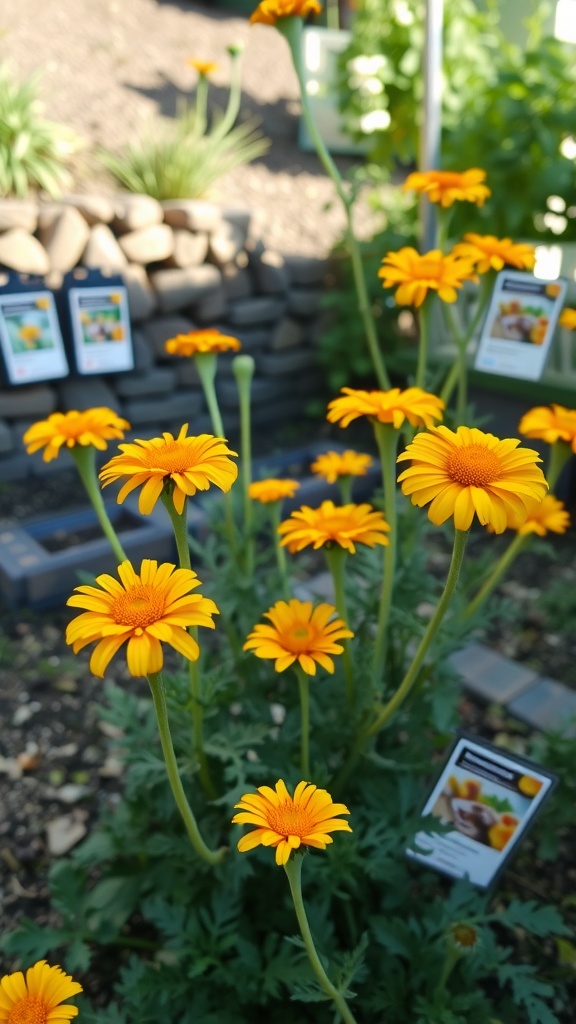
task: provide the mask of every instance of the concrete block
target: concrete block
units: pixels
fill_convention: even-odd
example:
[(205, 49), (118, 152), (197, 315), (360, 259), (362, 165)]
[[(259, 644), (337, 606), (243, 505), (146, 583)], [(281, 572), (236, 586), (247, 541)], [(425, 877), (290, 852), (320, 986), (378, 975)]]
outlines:
[(221, 274), (217, 267), (210, 265), (197, 266), (184, 269), (169, 269), (156, 271), (150, 275), (152, 284), (157, 294), (158, 303), (161, 310), (166, 313), (173, 312), (190, 307), (207, 295), (221, 284)]
[(216, 322), (226, 317), (228, 310), (228, 301), (223, 287), (219, 286), (207, 294), (194, 304), (192, 311), (195, 320), (201, 325), (212, 325)]
[(203, 396), (198, 392), (191, 390), (181, 390), (172, 393), (166, 397), (143, 400), (131, 399), (124, 402), (124, 414), (133, 427), (154, 423), (164, 424), (169, 422), (180, 421), (180, 428), (184, 423), (189, 422), (203, 409), (204, 403)]
[(546, 677), (537, 677), (534, 683), (507, 704), (507, 710), (515, 717), (536, 729), (558, 731), (570, 736), (576, 736), (576, 693), (560, 683)]
[(298, 288), (294, 287), (288, 292), (287, 299), (287, 308), (288, 312), (296, 316), (303, 317), (308, 317), (314, 315), (319, 311), (322, 298), (325, 293), (322, 289), (302, 288)]
[(271, 250), (266, 250), (256, 254), (250, 259), (250, 265), (256, 284), (257, 291), (264, 295), (285, 295), (288, 290), (290, 281), (285, 266), (285, 259), (281, 254)]
[(174, 369), (166, 367), (156, 367), (146, 373), (137, 375), (131, 374), (118, 376), (114, 381), (114, 389), (117, 395), (123, 398), (136, 398), (153, 395), (165, 395), (175, 390), (177, 373)]
[(240, 225), (223, 219), (209, 237), (209, 258), (219, 265), (227, 264), (234, 260), (245, 247), (247, 234), (247, 230)]
[(254, 326), (267, 323), (272, 323), (280, 319), (284, 313), (285, 305), (283, 300), (273, 297), (252, 297), (230, 303), (228, 318), (229, 323), (235, 327), (246, 326)]
[(132, 330), (132, 338), (135, 368), (135, 372), (144, 373), (149, 371), (155, 366), (155, 360), (153, 348), (146, 334), (140, 329), (137, 328)]
[(226, 325), (222, 330), (238, 338), (242, 345), (242, 353), (255, 355), (269, 346), (271, 335), (269, 329), (256, 329), (252, 330), (241, 327), (229, 327)]
[(285, 266), (291, 285), (298, 286), (310, 286), (322, 283), (328, 271), (328, 260), (291, 255), (285, 257)]
[(227, 300), (231, 302), (237, 300), (249, 298), (253, 294), (254, 286), (251, 273), (246, 267), (239, 267), (235, 262), (222, 267), (222, 282), (225, 292)]
[(157, 359), (169, 361), (173, 359), (165, 350), (164, 346), (166, 341), (180, 334), (185, 334), (197, 328), (190, 318), (172, 315), (170, 316), (159, 316), (143, 324), (142, 331), (152, 348)]
[(108, 407), (119, 413), (120, 409), (120, 403), (115, 393), (102, 378), (96, 376), (92, 378), (72, 378), (61, 383), (59, 389), (59, 409), (64, 412), (74, 410), (83, 410), (95, 407)]
[(16, 387), (9, 390), (0, 390), (0, 415), (7, 419), (29, 417), (33, 420), (43, 419), (55, 410), (57, 406), (57, 395), (55, 389), (47, 385), (39, 385), (28, 387)]
[[(200, 379), (198, 373), (194, 357), (180, 359), (172, 356), (170, 365), (174, 364), (176, 368), (176, 375), (179, 386), (190, 387), (201, 389)], [(223, 358), (220, 355), (219, 359)]]
[[(255, 377), (252, 382), (253, 417), (257, 414), (261, 405), (276, 402), (276, 400), (286, 395), (286, 382), (272, 379), (263, 379)], [(225, 380), (216, 381), (217, 395), (222, 406), (229, 408), (237, 408), (239, 404), (237, 388), (235, 380)]]
[(260, 358), (259, 364), (264, 377), (280, 377), (284, 378), (288, 375), (302, 372), (318, 365), (315, 353), (311, 349), (303, 348), (281, 352), (263, 353)]
[(289, 317), (285, 317), (274, 327), (271, 337), (270, 346), (273, 351), (281, 351), (293, 349), (301, 346), (305, 338), (305, 332), (303, 326), (297, 321)]
[(461, 676), (464, 686), (476, 696), (488, 702), (507, 703), (527, 689), (536, 680), (536, 672), (501, 655), (479, 643), (472, 643), (451, 655), (449, 661), (454, 670)]
[(0, 456), (5, 456), (13, 453), (15, 446), (12, 431), (6, 421), (0, 419)]
[(25, 479), (30, 475), (31, 471), (30, 457), (22, 453), (18, 453), (0, 457), (0, 482), (5, 483), (12, 481)]
[(155, 312), (157, 308), (157, 301), (155, 293), (150, 284), (148, 276), (144, 267), (138, 264), (131, 264), (122, 268), (122, 277), (127, 290), (131, 322), (139, 322), (149, 319)]

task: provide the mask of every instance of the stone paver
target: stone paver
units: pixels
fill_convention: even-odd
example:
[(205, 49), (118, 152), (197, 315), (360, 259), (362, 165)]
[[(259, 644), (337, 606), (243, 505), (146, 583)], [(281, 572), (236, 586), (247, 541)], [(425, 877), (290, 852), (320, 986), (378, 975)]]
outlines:
[(450, 656), (449, 662), (462, 678), (465, 687), (481, 699), (505, 704), (513, 699), (534, 682), (538, 673), (501, 655), (479, 643), (470, 643), (463, 649)]

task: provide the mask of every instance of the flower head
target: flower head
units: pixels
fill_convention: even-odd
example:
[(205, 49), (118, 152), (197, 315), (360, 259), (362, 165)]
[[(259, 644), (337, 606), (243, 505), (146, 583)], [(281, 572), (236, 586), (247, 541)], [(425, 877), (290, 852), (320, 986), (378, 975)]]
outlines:
[(342, 654), (344, 649), (336, 640), (352, 638), (354, 634), (346, 628), (344, 621), (339, 618), (333, 619), (337, 609), (325, 602), (313, 608), (312, 603), (292, 599), (288, 602), (280, 600), (264, 615), (272, 624), (257, 624), (249, 635), (243, 649), (252, 650), (258, 658), (275, 660), (275, 670), (280, 673), (296, 662), (307, 675), (316, 675), (316, 662), (330, 673), (334, 673), (334, 664), (329, 655)]
[(565, 307), (562, 312), (559, 318), (559, 326), (569, 330), (576, 330), (576, 309)]
[(215, 62), (193, 58), (189, 58), (186, 63), (190, 67), (197, 71), (200, 76), (206, 77), (215, 72), (218, 68), (218, 64)]
[(108, 663), (127, 640), (127, 664), (131, 676), (142, 676), (161, 671), (163, 664), (161, 641), (167, 643), (192, 662), (199, 657), (198, 643), (187, 631), (188, 626), (206, 626), (214, 629), (213, 615), (219, 613), (214, 601), (189, 592), (201, 585), (194, 571), (143, 558), (139, 576), (128, 559), (118, 567), (119, 581), (106, 573), (96, 578), (96, 586), (78, 586), (66, 603), (70, 606), (88, 609), (69, 623), (66, 633), (66, 641), (76, 653), (92, 641), (99, 641), (91, 656), (90, 670), (103, 679)]
[(232, 818), (232, 823), (255, 825), (255, 829), (242, 837), (238, 843), (238, 850), (245, 853), (259, 845), (276, 847), (276, 864), (281, 865), (286, 864), (292, 852), (304, 845), (323, 850), (334, 841), (328, 833), (335, 831), (352, 831), (348, 823), (337, 816), (350, 813), (345, 805), (333, 803), (329, 793), (303, 780), (296, 787), (293, 798), (289, 793), (283, 780), (278, 780), (274, 789), (267, 786), (258, 787), (258, 792), (245, 794), (235, 806), (242, 810)]
[(319, 0), (262, 0), (250, 18), (250, 24), (259, 23), (270, 25), (274, 25), (281, 19), (298, 16), (303, 18), (311, 14), (320, 14), (322, 9)]
[(475, 428), (459, 427), (455, 433), (442, 425), (417, 435), (397, 461), (411, 460), (411, 466), (399, 475), (403, 493), (411, 496), (412, 503), (421, 507), (431, 502), (428, 517), (438, 527), (453, 515), (456, 530), (467, 531), (476, 515), (483, 525), (491, 525), (495, 533), (501, 533), (514, 521), (525, 521), (530, 505), (544, 497), (548, 486), (543, 474), (536, 463), (541, 461), (536, 451), (517, 447), (521, 443), (516, 439), (500, 439)]
[(240, 341), (235, 337), (223, 334), (215, 329), (203, 329), (191, 331), (185, 334), (180, 334), (166, 341), (165, 346), (166, 352), (172, 355), (186, 357), (210, 353), (220, 353), (230, 351), (238, 351), (242, 348)]
[(349, 504), (337, 506), (330, 500), (326, 500), (316, 510), (306, 506), (293, 512), (290, 518), (280, 524), (278, 531), (283, 538), (280, 543), (292, 553), (299, 551), (308, 546), (318, 549), (326, 545), (336, 544), (352, 553), (356, 551), (355, 544), (360, 543), (372, 547), (376, 544), (389, 544), (386, 534), (390, 528), (382, 513), (374, 509), (369, 504)]
[(526, 519), (522, 521), (513, 517), (510, 526), (515, 529), (521, 535), (535, 533), (539, 536), (544, 537), (550, 532), (563, 534), (570, 528), (570, 516), (563, 503), (552, 495), (546, 495), (542, 500), (530, 505)]
[(423, 172), (415, 172), (409, 175), (402, 187), (404, 191), (413, 190), (420, 194), (425, 194), (431, 202), (437, 203), (446, 208), (452, 206), (455, 201), (469, 201), (481, 207), (492, 192), (484, 183), (486, 176), (486, 172), (478, 168), (473, 168), (462, 172), (431, 170)]
[(457, 291), (466, 280), (475, 280), (473, 264), (470, 260), (460, 258), (453, 254), (444, 255), (440, 250), (433, 250), (421, 256), (413, 247), (404, 247), (397, 252), (388, 252), (382, 261), (383, 265), (377, 273), (383, 280), (383, 287), (398, 287), (394, 297), (399, 305), (408, 305), (421, 306), (430, 290), (436, 291), (443, 301), (451, 303), (457, 300)]
[(553, 403), (550, 407), (535, 407), (529, 410), (522, 418), (519, 425), (519, 432), (525, 436), (542, 440), (549, 444), (553, 444), (560, 440), (570, 443), (576, 451), (576, 410), (572, 410)]
[(123, 439), (125, 430), (130, 428), (129, 422), (118, 416), (112, 409), (105, 407), (97, 407), (81, 411), (70, 411), (66, 413), (53, 413), (45, 420), (34, 423), (26, 432), (23, 438), (29, 455), (44, 447), (43, 460), (48, 462), (58, 457), (61, 447), (92, 446), (102, 451), (108, 447), (107, 441), (111, 439)]
[(362, 416), (366, 416), (380, 423), (390, 423), (397, 429), (401, 428), (406, 418), (413, 427), (421, 426), (432, 427), (435, 420), (441, 420), (445, 404), (440, 398), (417, 387), (412, 387), (404, 390), (393, 388), (387, 391), (365, 391), (344, 387), (341, 396), (329, 402), (327, 418), (331, 423), (340, 422), (341, 427), (346, 427), (354, 420)]
[(248, 489), (249, 497), (263, 504), (268, 504), (294, 497), (296, 492), (300, 487), (300, 483), (295, 480), (284, 478), (267, 478), (250, 484)]
[(535, 263), (535, 251), (533, 246), (525, 243), (514, 243), (508, 238), (500, 239), (491, 235), (481, 235), (473, 233), (467, 233), (464, 237), (464, 241), (455, 245), (453, 251), (454, 255), (471, 260), (479, 273), (484, 273), (490, 270), (500, 271), (506, 264), (521, 270), (531, 270)]
[(473, 925), (466, 922), (457, 922), (449, 925), (447, 936), (451, 945), (462, 955), (471, 953), (480, 944), (480, 935), (477, 929)]
[(319, 455), (311, 465), (312, 472), (322, 477), (330, 484), (334, 484), (340, 476), (365, 476), (373, 461), (371, 455), (359, 453), (353, 450), (347, 450), (343, 452), (329, 451)]
[(49, 966), (45, 960), (41, 960), (28, 969), (25, 976), (19, 971), (4, 976), (0, 981), (0, 1024), (65, 1024), (78, 1014), (78, 1008), (63, 1001), (83, 991), (82, 986), (63, 972), (59, 966)]
[(150, 514), (167, 482), (173, 482), (173, 502), (178, 514), (182, 513), (187, 495), (194, 495), (197, 490), (207, 490), (212, 483), (225, 492), (229, 491), (238, 474), (237, 465), (228, 457), (237, 454), (227, 448), (225, 440), (208, 434), (186, 437), (188, 424), (184, 424), (177, 438), (166, 432), (159, 438), (148, 440), (137, 439), (134, 443), (119, 445), (122, 454), (112, 458), (101, 470), (100, 477), (104, 486), (128, 476), (118, 495), (119, 504), (134, 489), (143, 485), (139, 500), (140, 514)]

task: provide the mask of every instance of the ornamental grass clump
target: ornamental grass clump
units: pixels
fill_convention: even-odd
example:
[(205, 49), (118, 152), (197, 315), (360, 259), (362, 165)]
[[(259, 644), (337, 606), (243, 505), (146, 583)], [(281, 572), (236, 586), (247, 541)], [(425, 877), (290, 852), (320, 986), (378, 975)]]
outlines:
[[(515, 437), (499, 438), (470, 422), (453, 424), (449, 400), (429, 384), (426, 327), (431, 300), (451, 305), (459, 289), (510, 249), (492, 239), (477, 256), (407, 253), (384, 257), (384, 282), (418, 310), (422, 325), (416, 383), (391, 388), (375, 367), (373, 389), (346, 387), (328, 403), (326, 418), (336, 432), (370, 424), (372, 450), (319, 453), (311, 466), (316, 477), (341, 485), (340, 495), (298, 507), (301, 481), (275, 475), (253, 480), (250, 433), (250, 396), (254, 362), (236, 339), (210, 327), (168, 339), (167, 355), (196, 360), (214, 433), (194, 435), (188, 427), (120, 444), (96, 476), (94, 453), (123, 438), (127, 424), (102, 408), (55, 415), (27, 430), (26, 445), (51, 459), (66, 447), (96, 508), (102, 485), (120, 504), (135, 491), (143, 516), (163, 507), (173, 528), (176, 555), (171, 562), (126, 558), (108, 520), (101, 520), (118, 559), (116, 568), (74, 588), (66, 642), (91, 673), (104, 680), (100, 715), (114, 726), (114, 757), (123, 767), (121, 792), (105, 804), (90, 837), (51, 869), (50, 885), (59, 920), (49, 930), (30, 922), (0, 940), (4, 953), (27, 965), (55, 948), (69, 971), (90, 978), (94, 1007), (76, 982), (42, 959), (24, 975), (16, 971), (0, 980), (0, 1024), (62, 1024), (76, 1015), (89, 1024), (250, 1024), (261, 1019), (291, 1024), (487, 1024), (559, 1024), (558, 1013), (571, 1004), (546, 945), (532, 940), (570, 935), (556, 908), (519, 897), (513, 876), (504, 876), (495, 898), (462, 879), (442, 878), (405, 855), (422, 832), (450, 832), (453, 823), (421, 814), (431, 785), (459, 726), (459, 698), (448, 659), (474, 626), (490, 622), (490, 596), (518, 553), (538, 537), (567, 531), (570, 516), (552, 492), (562, 460), (574, 445), (576, 412), (558, 406), (527, 411), (519, 431), (552, 445), (545, 476), (538, 454)], [(232, 355), (240, 409), (239, 457), (230, 445), (214, 382), (220, 353)], [(438, 179), (430, 195), (448, 212), (455, 201), (482, 203), (487, 187), (477, 172)], [(293, 42), (291, 25), (317, 10), (316, 0), (264, 0), (252, 20), (278, 27)], [(507, 804), (490, 825), (490, 851), (497, 857), (512, 846), (519, 819)], [(353, 502), (350, 486), (379, 456), (381, 484), (369, 501)], [(446, 540), (453, 553), (441, 579), (429, 567), (429, 538)], [(466, 555), (471, 532), (489, 554), (481, 571)], [(531, 850), (517, 874), (531, 886)], [(530, 800), (534, 778), (522, 774), (520, 792)], [(195, 62), (201, 81), (214, 69)], [(451, 797), (467, 799), (456, 778)], [(500, 534), (513, 536), (502, 552)]]

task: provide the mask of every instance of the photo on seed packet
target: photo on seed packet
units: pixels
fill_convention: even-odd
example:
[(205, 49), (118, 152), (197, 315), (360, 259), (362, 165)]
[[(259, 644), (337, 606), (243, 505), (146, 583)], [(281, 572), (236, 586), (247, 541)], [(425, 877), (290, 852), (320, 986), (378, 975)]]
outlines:
[(73, 288), (69, 293), (69, 300), (75, 355), (79, 372), (87, 374), (129, 370), (133, 368), (133, 357), (127, 296), (126, 289), (122, 286)]
[(23, 384), (65, 376), (69, 372), (52, 293), (46, 292), (23, 292), (7, 293), (0, 296), (0, 346), (7, 377), (10, 384)]

